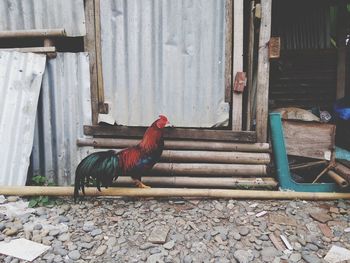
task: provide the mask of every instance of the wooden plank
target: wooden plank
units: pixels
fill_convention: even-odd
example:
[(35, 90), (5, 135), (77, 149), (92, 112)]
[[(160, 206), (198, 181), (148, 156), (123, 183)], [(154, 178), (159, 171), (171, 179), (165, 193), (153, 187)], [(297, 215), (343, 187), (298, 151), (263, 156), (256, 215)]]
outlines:
[[(233, 3), (233, 63), (233, 71), (232, 75), (235, 76), (237, 72), (243, 72), (243, 24), (244, 26), (243, 18), (244, 14), (243, 9), (243, 0), (235, 0)], [(243, 105), (242, 100), (244, 95), (241, 93), (234, 92), (232, 96), (232, 131), (242, 131), (242, 109)]]
[(324, 160), (330, 160), (332, 152), (334, 148), (335, 130), (335, 125), (311, 122), (287, 121), (282, 121), (287, 154), (290, 155), (306, 157)]
[(0, 49), (0, 51), (14, 51), (23, 52), (40, 53), (51, 53), (56, 52), (56, 48), (54, 47), (27, 47), (25, 48), (10, 48)]
[(232, 32), (233, 16), (232, 18), (233, 12), (233, 7), (232, 0), (226, 0), (226, 4), (225, 11), (226, 9), (225, 18), (225, 29), (226, 27), (225, 34), (225, 102), (231, 102), (232, 86), (232, 40), (233, 42)]
[(254, 21), (254, 11), (255, 1), (251, 1), (249, 16), (249, 31), (248, 42), (249, 40), (248, 47), (248, 58), (247, 79), (247, 93), (246, 114), (246, 130), (251, 130), (252, 115), (251, 106), (252, 97), (253, 81), (254, 56), (254, 41), (255, 35), (254, 26), (255, 28)]
[(98, 103), (99, 113), (106, 114), (108, 113), (108, 105), (105, 105), (104, 100), (104, 86), (103, 81), (102, 64), (101, 43), (101, 32), (100, 11), (100, 0), (95, 0), (95, 6), (94, 10), (95, 16), (94, 15), (95, 21), (95, 34), (96, 56), (97, 77), (98, 97)]
[(96, 56), (95, 35), (95, 29), (94, 6), (94, 0), (85, 0), (85, 15), (86, 31), (87, 29), (86, 35), (84, 38), (84, 49), (86, 53), (87, 51), (89, 55), (90, 73), (90, 82), (91, 98), (92, 120), (92, 124), (94, 125), (98, 124), (98, 93), (97, 70)]
[(259, 46), (258, 56), (257, 83), (256, 106), (256, 124), (257, 138), (258, 142), (267, 142), (267, 132), (268, 110), (269, 79), (269, 70), (270, 66), (269, 61), (269, 56), (268, 43), (270, 39), (271, 35), (271, 10), (272, 0), (266, 0), (261, 2), (261, 15), (262, 15), (260, 27)]
[(56, 29), (40, 29), (20, 30), (0, 31), (0, 39), (3, 38), (26, 38), (31, 37), (29, 38), (41, 37), (39, 38), (46, 37), (62, 37), (66, 36), (66, 33), (64, 28), (60, 28)]
[[(164, 138), (169, 139), (182, 139), (205, 140), (223, 141), (240, 142), (256, 142), (256, 133), (249, 131), (239, 131), (235, 132), (228, 130), (218, 130), (198, 129), (176, 128), (165, 129)], [(97, 125), (93, 126), (84, 126), (84, 135), (97, 136), (120, 137), (142, 137), (147, 127), (136, 127), (114, 126), (100, 126)]]

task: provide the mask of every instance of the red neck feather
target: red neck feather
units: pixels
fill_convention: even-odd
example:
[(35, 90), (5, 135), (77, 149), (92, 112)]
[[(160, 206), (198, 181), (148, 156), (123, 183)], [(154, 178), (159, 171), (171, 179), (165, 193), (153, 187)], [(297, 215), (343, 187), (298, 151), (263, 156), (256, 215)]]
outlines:
[(154, 122), (146, 131), (141, 142), (139, 143), (140, 147), (146, 150), (146, 151), (157, 147), (159, 142), (162, 137), (163, 133), (163, 129), (158, 128)]

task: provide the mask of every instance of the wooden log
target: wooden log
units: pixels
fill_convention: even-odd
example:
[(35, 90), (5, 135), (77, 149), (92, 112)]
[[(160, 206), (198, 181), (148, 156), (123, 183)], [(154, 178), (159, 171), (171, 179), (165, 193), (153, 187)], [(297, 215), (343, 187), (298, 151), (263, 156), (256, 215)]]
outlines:
[(350, 183), (350, 169), (342, 164), (338, 163), (336, 163), (334, 167), (335, 172), (339, 174), (342, 177), (349, 183)]
[(161, 161), (168, 162), (197, 162), (220, 163), (229, 163), (234, 164), (232, 163), (243, 164), (266, 164), (270, 163), (270, 155), (266, 153), (255, 153), (233, 152), (215, 152), (215, 153), (208, 151), (184, 151), (164, 150), (161, 157)]
[(335, 183), (342, 188), (345, 188), (349, 186), (349, 183), (342, 177), (338, 174), (331, 170), (327, 172), (327, 174)]
[[(151, 188), (147, 189), (133, 188), (110, 188), (106, 189), (102, 188), (100, 193), (95, 187), (84, 188), (87, 196), (117, 196), (140, 197), (193, 197), (216, 198), (254, 199), (271, 200), (277, 199), (282, 200), (293, 200), (297, 199), (318, 201), (323, 200), (335, 200), (342, 199), (346, 200), (350, 199), (350, 193), (327, 193), (307, 192), (275, 191), (241, 190), (213, 189), (193, 189), (189, 188), (185, 189), (179, 188)], [(32, 186), (2, 186), (0, 189), (0, 195), (32, 196), (39, 196), (43, 195), (50, 196), (73, 196), (74, 187), (54, 187)]]
[(233, 164), (193, 163), (157, 163), (150, 172), (150, 174), (164, 174), (176, 176), (190, 175), (191, 176), (217, 176), (215, 177), (224, 176), (267, 176), (267, 169), (266, 165)]
[(41, 29), (21, 30), (20, 30), (0, 31), (0, 38), (26, 38), (45, 37), (62, 37), (66, 36), (66, 34), (65, 29), (61, 28), (57, 29)]
[[(147, 185), (152, 186), (182, 187), (193, 187), (216, 188), (228, 188), (247, 187), (274, 188), (278, 185), (277, 181), (273, 178), (229, 178), (225, 177), (221, 178), (199, 177), (174, 177), (172, 176), (160, 177), (142, 176), (142, 182)], [(120, 176), (115, 182), (117, 186), (134, 185), (133, 181), (130, 177)]]
[[(233, 71), (232, 76), (236, 76), (237, 72), (243, 72), (243, 35), (244, 21), (243, 17), (244, 15), (243, 6), (244, 8), (243, 0), (234, 0), (233, 3), (233, 63)], [(242, 131), (242, 120), (243, 102), (242, 104), (243, 97), (243, 93), (233, 92), (232, 97), (232, 131)]]
[(35, 53), (52, 53), (56, 52), (56, 48), (54, 47), (28, 47), (24, 48), (8, 48), (0, 49), (0, 51), (14, 51), (28, 53), (28, 52)]
[[(193, 141), (185, 141), (165, 140), (165, 149), (180, 150), (197, 150), (220, 151), (229, 151), (252, 152), (270, 152), (270, 145), (267, 143), (241, 143), (219, 142)], [(76, 141), (78, 146), (90, 146), (106, 148), (124, 148), (136, 145), (141, 141), (138, 139), (124, 139), (102, 138), (95, 138), (91, 139), (85, 138), (80, 138)]]
[(261, 2), (261, 8), (262, 14), (260, 28), (259, 44), (258, 67), (256, 103), (256, 122), (257, 142), (267, 142), (267, 132), (268, 110), (269, 79), (270, 70), (268, 43), (270, 39), (271, 33), (271, 22), (272, 0), (265, 0)]

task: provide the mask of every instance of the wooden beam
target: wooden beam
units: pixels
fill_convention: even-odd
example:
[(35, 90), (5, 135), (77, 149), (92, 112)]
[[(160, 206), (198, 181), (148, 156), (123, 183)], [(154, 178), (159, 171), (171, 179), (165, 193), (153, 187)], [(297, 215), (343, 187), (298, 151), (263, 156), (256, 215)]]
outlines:
[[(211, 130), (207, 129), (173, 128), (165, 129), (164, 138), (169, 139), (182, 139), (205, 140), (221, 141), (240, 142), (250, 142), (248, 143), (256, 142), (256, 133), (249, 131), (238, 131), (236, 132), (228, 130)], [(142, 137), (147, 127), (136, 127), (114, 126), (100, 126), (97, 125), (93, 126), (84, 126), (84, 135), (97, 136), (120, 137)]]
[(12, 51), (23, 52), (40, 53), (51, 53), (56, 52), (56, 48), (54, 47), (28, 47), (26, 48), (8, 48), (0, 49), (0, 51)]
[(232, 87), (232, 60), (233, 44), (232, 46), (233, 40), (233, 30), (232, 26), (233, 24), (233, 4), (232, 0), (226, 0), (226, 4), (225, 11), (226, 9), (225, 18), (225, 24), (226, 28), (225, 33), (225, 101), (230, 103), (231, 101)]
[[(232, 76), (235, 76), (237, 72), (243, 72), (243, 27), (244, 23), (243, 18), (244, 14), (243, 9), (243, 0), (234, 0), (233, 3), (233, 46), (233, 72)], [(232, 131), (242, 131), (242, 110), (243, 106), (242, 101), (243, 97), (243, 93), (233, 92), (232, 97)]]
[(256, 108), (256, 124), (257, 138), (258, 142), (266, 142), (267, 140), (268, 107), (269, 85), (269, 68), (270, 70), (269, 56), (268, 43), (271, 36), (271, 24), (272, 0), (265, 0), (261, 2), (261, 7), (262, 15), (260, 27), (258, 59), (257, 87)]
[(41, 29), (21, 30), (1, 31), (0, 32), (0, 39), (3, 38), (36, 38), (41, 37), (39, 38), (48, 37), (62, 37), (66, 36), (66, 33), (64, 28), (60, 28), (58, 29)]
[(249, 13), (249, 31), (248, 42), (249, 40), (248, 47), (248, 57), (247, 78), (247, 87), (246, 120), (246, 130), (251, 130), (252, 114), (251, 104), (252, 100), (253, 80), (254, 58), (254, 49), (255, 27), (254, 22), (255, 14), (254, 16), (255, 1), (251, 1), (251, 3)]
[(95, 21), (94, 0), (85, 0), (85, 15), (86, 31), (87, 29), (86, 35), (84, 38), (84, 49), (86, 53), (87, 51), (89, 55), (90, 73), (90, 82), (91, 98), (92, 120), (93, 125), (98, 125), (98, 116), (99, 112), (98, 105), (98, 92), (97, 69), (96, 55), (95, 34)]
[[(196, 141), (165, 140), (164, 145), (165, 149), (178, 150), (195, 150), (218, 151), (228, 151), (251, 152), (258, 152), (265, 153), (270, 152), (270, 145), (267, 143), (242, 143), (220, 142)], [(103, 138), (80, 138), (76, 140), (78, 146), (90, 146), (98, 148), (112, 148), (119, 149), (137, 145), (140, 141), (140, 139), (125, 139)]]

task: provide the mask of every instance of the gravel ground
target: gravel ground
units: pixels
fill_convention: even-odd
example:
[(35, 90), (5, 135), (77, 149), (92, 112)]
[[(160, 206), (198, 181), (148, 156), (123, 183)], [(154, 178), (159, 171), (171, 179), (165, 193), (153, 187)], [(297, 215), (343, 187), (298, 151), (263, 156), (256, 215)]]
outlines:
[[(323, 259), (333, 244), (350, 250), (350, 202), (341, 200), (332, 202), (278, 201), (258, 201), (197, 199), (159, 199), (87, 198), (82, 203), (74, 204), (71, 199), (63, 199), (63, 204), (52, 208), (39, 207), (30, 213), (22, 215), (0, 215), (0, 240), (5, 242), (21, 237), (50, 246), (49, 250), (33, 262), (181, 262), (185, 263), (196, 262), (307, 262), (312, 263), (327, 262)], [(20, 262), (17, 258), (0, 254), (0, 262)], [(4, 203), (17, 204), (23, 201), (16, 197), (8, 197)], [(288, 250), (280, 238), (282, 234), (293, 248)]]

